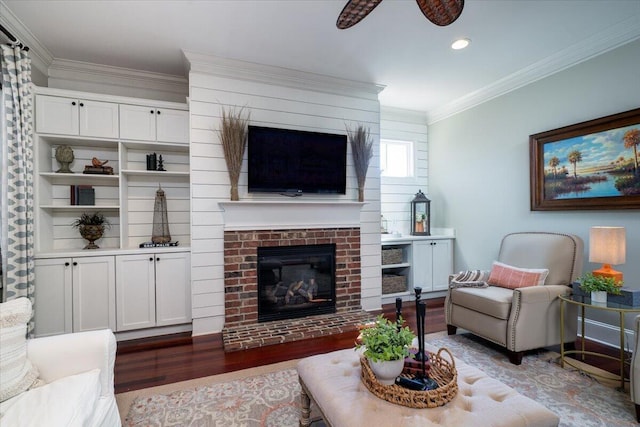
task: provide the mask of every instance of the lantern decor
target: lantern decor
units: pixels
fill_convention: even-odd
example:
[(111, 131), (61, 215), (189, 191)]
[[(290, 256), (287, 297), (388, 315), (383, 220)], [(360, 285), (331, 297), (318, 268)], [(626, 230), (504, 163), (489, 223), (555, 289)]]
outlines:
[(411, 235), (417, 235), (430, 236), (430, 200), (419, 190), (411, 202)]

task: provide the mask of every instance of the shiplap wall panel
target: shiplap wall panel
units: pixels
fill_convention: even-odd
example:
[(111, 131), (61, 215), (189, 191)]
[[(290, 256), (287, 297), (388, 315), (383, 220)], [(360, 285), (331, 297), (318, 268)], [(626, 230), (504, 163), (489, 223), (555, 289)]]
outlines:
[(430, 198), (428, 192), (428, 160), (427, 127), (426, 116), (422, 113), (409, 110), (383, 108), (381, 112), (380, 129), (381, 139), (414, 141), (415, 145), (415, 161), (416, 177), (404, 179), (381, 177), (380, 187), (381, 195), (381, 212), (386, 220), (389, 231), (398, 231), (404, 234), (410, 234), (410, 203), (419, 189)]
[[(189, 76), (190, 90), (191, 140), (192, 254), (192, 274), (194, 334), (217, 332), (224, 326), (223, 257), (223, 239), (224, 223), (218, 203), (229, 200), (229, 178), (217, 131), (223, 106), (226, 110), (245, 108), (250, 115), (250, 124), (301, 130), (346, 134), (346, 126), (354, 127), (360, 123), (369, 127), (375, 144), (374, 151), (379, 149), (379, 104), (376, 96), (363, 97), (261, 81), (234, 78), (192, 70)], [(371, 160), (368, 177), (365, 189), (366, 203), (361, 212), (362, 253), (364, 257), (362, 263), (362, 306), (366, 309), (381, 308), (379, 217), (380, 213), (379, 180), (379, 156)], [(347, 195), (304, 195), (305, 200), (357, 201), (357, 185), (350, 148), (347, 150)], [(247, 187), (246, 152), (239, 183), (240, 199), (279, 200), (282, 196), (266, 194), (248, 194)]]

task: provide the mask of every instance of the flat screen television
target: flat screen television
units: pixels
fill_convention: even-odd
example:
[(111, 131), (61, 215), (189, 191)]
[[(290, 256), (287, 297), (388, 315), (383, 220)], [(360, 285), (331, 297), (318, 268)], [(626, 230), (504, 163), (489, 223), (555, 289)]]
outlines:
[(346, 194), (346, 165), (347, 139), (345, 135), (255, 126), (248, 126), (248, 192), (268, 192), (292, 194), (314, 193), (337, 194)]

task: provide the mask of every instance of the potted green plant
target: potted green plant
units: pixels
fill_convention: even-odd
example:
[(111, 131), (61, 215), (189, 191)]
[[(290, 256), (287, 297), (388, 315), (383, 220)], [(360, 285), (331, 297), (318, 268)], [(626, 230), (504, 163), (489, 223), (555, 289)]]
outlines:
[(607, 292), (616, 295), (621, 294), (620, 287), (622, 286), (622, 282), (617, 282), (614, 278), (601, 276), (590, 273), (587, 273), (578, 279), (582, 291), (590, 293), (592, 302), (607, 302)]
[(366, 357), (372, 370), (380, 383), (387, 385), (393, 384), (396, 378), (403, 370), (405, 358), (410, 356), (409, 347), (415, 337), (413, 333), (408, 327), (404, 326), (404, 321), (401, 317), (395, 322), (390, 321), (380, 315), (374, 323), (363, 328), (361, 332), (360, 342), (356, 344), (356, 349), (364, 349), (362, 354)]
[(85, 212), (71, 224), (74, 228), (78, 228), (80, 233), (83, 238), (90, 242), (83, 249), (96, 249), (100, 248), (94, 242), (103, 236), (105, 229), (110, 229), (111, 224), (105, 216), (100, 212), (87, 213)]

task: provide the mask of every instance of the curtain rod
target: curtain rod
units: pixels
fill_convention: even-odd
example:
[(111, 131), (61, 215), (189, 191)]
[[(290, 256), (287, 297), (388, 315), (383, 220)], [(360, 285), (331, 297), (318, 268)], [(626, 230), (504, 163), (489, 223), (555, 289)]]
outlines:
[(20, 42), (19, 40), (10, 33), (10, 31), (0, 24), (0, 31), (6, 35), (9, 39), (11, 42), (10, 44), (14, 46), (18, 46), (19, 47), (26, 51), (29, 51), (29, 47)]

